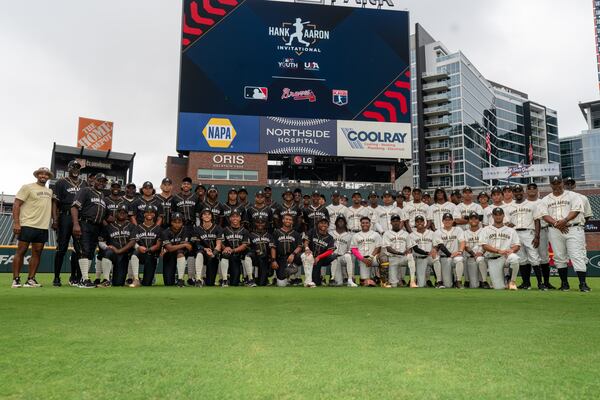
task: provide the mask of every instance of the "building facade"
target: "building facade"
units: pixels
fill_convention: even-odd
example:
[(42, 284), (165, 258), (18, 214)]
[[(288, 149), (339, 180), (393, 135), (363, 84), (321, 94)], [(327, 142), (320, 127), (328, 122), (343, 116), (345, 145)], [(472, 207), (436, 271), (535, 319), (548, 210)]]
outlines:
[(561, 174), (565, 177), (574, 177), (577, 179), (581, 179), (584, 175), (583, 153), (582, 148), (582, 139), (581, 135), (565, 138), (560, 139), (561, 159)]
[[(534, 102), (524, 93), (486, 79), (462, 52), (451, 52), (440, 42), (436, 40), (418, 24), (411, 45), (413, 167), (413, 184), (424, 188), (469, 186), (482, 187), (501, 182), (484, 181), (482, 170), (489, 167), (499, 167), (532, 163), (537, 164), (560, 163), (560, 154), (556, 111)], [(548, 178), (533, 178), (536, 183), (547, 183)]]
[(590, 102), (580, 103), (580, 109), (589, 129), (582, 131), (580, 135), (564, 138), (560, 140), (561, 150), (561, 167), (563, 175), (572, 177), (587, 184), (592, 184), (596, 185), (600, 184), (600, 100)]

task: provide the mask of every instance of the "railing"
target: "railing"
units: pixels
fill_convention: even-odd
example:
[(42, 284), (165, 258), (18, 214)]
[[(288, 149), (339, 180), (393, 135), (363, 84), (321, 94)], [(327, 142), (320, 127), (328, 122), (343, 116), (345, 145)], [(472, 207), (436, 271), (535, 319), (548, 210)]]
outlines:
[(425, 127), (430, 126), (446, 124), (450, 124), (450, 119), (447, 117), (443, 117), (445, 118), (439, 118), (426, 120), (424, 123), (424, 125)]
[(441, 112), (445, 112), (449, 114), (450, 114), (450, 110), (448, 106), (437, 106), (435, 107), (429, 107), (424, 109), (424, 115), (437, 113)]
[(446, 137), (450, 137), (451, 135), (451, 130), (449, 129), (441, 129), (443, 130), (439, 130), (428, 132), (426, 134), (426, 138), (433, 138)]
[(448, 88), (449, 86), (449, 84), (447, 80), (442, 81), (434, 82), (423, 85), (422, 89), (425, 90)]
[(390, 183), (357, 182), (323, 181), (305, 181), (283, 180), (269, 180), (268, 184), (274, 188), (278, 187), (283, 188), (294, 187), (292, 188), (311, 189), (359, 189), (368, 190), (366, 189), (381, 191), (379, 190), (393, 189), (394, 184)]
[(445, 101), (449, 101), (450, 99), (448, 94), (439, 94), (435, 95), (425, 96), (423, 99), (424, 102), (431, 102), (441, 100)]
[(436, 175), (447, 174), (451, 174), (451, 169), (449, 168), (441, 168), (439, 169), (435, 169), (427, 170), (428, 175)]
[(449, 154), (448, 156), (434, 157), (426, 157), (426, 162), (442, 162), (449, 161), (450, 159)]
[(426, 150), (448, 149), (450, 148), (450, 143), (438, 143), (436, 144), (431, 144), (426, 146)]

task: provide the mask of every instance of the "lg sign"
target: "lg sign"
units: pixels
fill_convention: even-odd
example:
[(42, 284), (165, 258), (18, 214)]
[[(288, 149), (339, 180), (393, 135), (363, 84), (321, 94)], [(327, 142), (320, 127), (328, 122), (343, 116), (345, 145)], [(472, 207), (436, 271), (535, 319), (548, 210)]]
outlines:
[(293, 165), (298, 166), (311, 166), (315, 164), (315, 160), (313, 156), (301, 156), (300, 155), (292, 157), (292, 161)]
[(219, 154), (212, 155), (212, 160), (215, 167), (225, 167), (225, 166), (229, 167), (233, 166), (240, 167), (245, 164), (245, 159), (244, 155)]

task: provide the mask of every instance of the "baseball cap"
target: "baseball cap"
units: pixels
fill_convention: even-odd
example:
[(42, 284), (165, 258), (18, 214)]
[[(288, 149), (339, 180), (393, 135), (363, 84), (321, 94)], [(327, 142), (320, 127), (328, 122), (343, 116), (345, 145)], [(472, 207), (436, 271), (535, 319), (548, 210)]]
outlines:
[(171, 214), (171, 221), (179, 220), (183, 220), (183, 216), (182, 214), (178, 212), (175, 212)]
[(126, 188), (134, 188), (135, 190), (136, 186), (135, 183), (129, 182), (131, 183), (127, 183), (126, 186)]
[(377, 191), (370, 191), (368, 195), (369, 198), (375, 196), (373, 197), (378, 197), (377, 193), (375, 192)]
[(418, 215), (416, 216), (415, 217), (415, 222), (419, 220), (425, 221), (425, 219), (422, 215)]
[(468, 216), (468, 219), (470, 219), (474, 218), (479, 219), (479, 214), (478, 214), (475, 212), (470, 212)]
[(555, 176), (550, 179), (550, 183), (561, 183), (563, 181), (561, 177), (559, 176)]
[(444, 212), (442, 220), (443, 218), (443, 220), (450, 219), (454, 219), (452, 214), (450, 213), (445, 213)]
[(485, 191), (483, 191), (478, 194), (478, 198), (484, 196), (489, 197), (488, 193)]
[(313, 196), (319, 196), (321, 195), (320, 191), (316, 190), (313, 190), (312, 195)]
[(123, 211), (128, 212), (128, 208), (126, 204), (119, 204), (116, 209), (117, 212)]
[(412, 192), (420, 192), (421, 194), (422, 190), (422, 189), (418, 187), (416, 187), (412, 189)]
[(575, 179), (572, 178), (572, 177), (567, 177), (564, 181), (567, 183), (571, 183), (569, 182), (575, 183)]
[(390, 221), (398, 220), (402, 220), (401, 219), (400, 215), (396, 214), (392, 214), (390, 217)]
[(118, 181), (115, 181), (111, 182), (110, 187), (113, 188), (111, 187), (116, 187), (120, 188), (121, 186), (121, 185)]
[(293, 190), (292, 192), (291, 188), (287, 187), (289, 188), (287, 188), (283, 191), (282, 196), (284, 196), (286, 194), (293, 194)]
[(340, 196), (340, 194), (339, 190), (334, 190), (331, 195), (332, 197), (335, 196)]
[(248, 192), (245, 186), (241, 186), (239, 190), (238, 189), (238, 193), (243, 192), (248, 193)]
[[(153, 188), (153, 186), (152, 182), (148, 181), (147, 181), (143, 183), (142, 188)], [(97, 178), (98, 180), (98, 177)]]
[(303, 199), (310, 198), (311, 196), (307, 194), (304, 194), (303, 197)]
[(320, 219), (319, 217), (318, 223), (325, 221), (328, 223), (329, 223), (329, 219), (327, 217), (323, 216)]
[(185, 177), (182, 179), (182, 183), (192, 183), (192, 179), (189, 177)]
[(504, 214), (504, 209), (501, 207), (497, 207), (493, 209), (492, 214)]
[(96, 181), (98, 181), (102, 180), (106, 181), (108, 180), (104, 173), (99, 173), (97, 174), (96, 175)]
[(79, 169), (81, 168), (81, 164), (76, 160), (70, 160), (68, 164), (68, 169), (70, 169), (74, 168)]
[(235, 208), (230, 211), (230, 218), (232, 215), (236, 215), (241, 216), (241, 210), (239, 208)]
[(505, 191), (512, 191), (512, 187), (509, 185), (505, 185), (502, 189), (503, 193)]
[(512, 190), (514, 191), (512, 192), (521, 192), (523, 191), (523, 187), (520, 185), (514, 185)]
[(389, 190), (385, 190), (382, 194), (382, 197), (386, 196), (390, 196), (395, 197), (395, 193)]
[(205, 208), (202, 209), (200, 215), (205, 214), (203, 213), (208, 213), (212, 214), (212, 212), (210, 208), (205, 207)]
[(503, 192), (502, 188), (498, 186), (494, 186), (491, 190), (491, 192), (492, 194), (497, 193), (501, 193)]
[(262, 189), (265, 191), (270, 190), (272, 191), (272, 187), (270, 186), (266, 186)]
[(469, 186), (465, 186), (462, 190), (463, 193), (470, 192), (472, 193), (472, 188)]
[(528, 189), (537, 189), (538, 187), (536, 183), (529, 183), (527, 186)]
[(255, 196), (259, 197), (257, 196), (264, 196), (265, 194), (263, 190), (258, 190), (255, 195)]
[(208, 192), (209, 192), (213, 191), (218, 192), (218, 190), (215, 185), (210, 185), (207, 191)]
[(362, 196), (360, 195), (362, 194), (358, 191), (355, 191), (352, 193), (352, 197), (356, 195)]
[(152, 205), (147, 205), (144, 209), (144, 213), (150, 213), (148, 212), (157, 213), (157, 207), (156, 207)]
[(428, 192), (424, 192), (422, 197), (431, 197), (430, 193)]
[(260, 216), (255, 219), (254, 220), (255, 223), (265, 223), (267, 222), (266, 218), (265, 218), (261, 216)]
[(234, 192), (237, 193), (237, 189), (234, 187), (233, 187), (229, 189), (228, 193)]
[(161, 184), (172, 184), (172, 180), (169, 178), (167, 177), (162, 179)]
[(457, 189), (456, 189), (452, 191), (451, 194), (452, 195), (459, 196), (461, 195), (461, 191)]
[(295, 188), (293, 192), (294, 193), (300, 193), (301, 195), (302, 191), (300, 188)]

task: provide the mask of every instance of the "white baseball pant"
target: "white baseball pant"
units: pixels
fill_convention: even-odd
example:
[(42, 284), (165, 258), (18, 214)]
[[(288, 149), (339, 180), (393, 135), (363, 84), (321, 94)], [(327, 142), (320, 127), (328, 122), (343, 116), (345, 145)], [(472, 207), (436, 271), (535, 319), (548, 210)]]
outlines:
[(485, 282), (487, 279), (487, 264), (485, 258), (482, 256), (476, 258), (472, 257), (466, 257), (466, 275), (469, 281), (469, 288), (479, 288), (479, 282)]
[(549, 228), (547, 227), (540, 230), (540, 243), (537, 250), (540, 257), (540, 264), (549, 264)]
[(353, 260), (351, 254), (347, 253), (339, 256), (333, 261), (331, 265), (332, 277), (336, 283), (341, 284), (343, 281), (345, 274), (348, 279), (353, 279), (354, 275), (354, 265)]
[(392, 287), (397, 287), (401, 279), (405, 276), (406, 272), (406, 267), (409, 267), (410, 277), (411, 281), (415, 280), (416, 267), (415, 266), (415, 261), (412, 254), (409, 254), (405, 256), (389, 255), (389, 282)]
[(525, 230), (523, 231), (517, 231), (521, 244), (518, 254), (520, 258), (520, 264), (524, 265), (528, 264), (532, 266), (539, 266), (541, 262), (540, 255), (538, 249), (533, 247), (533, 242), (535, 235), (535, 230)]
[(312, 274), (314, 265), (314, 257), (311, 255), (306, 256), (306, 253), (302, 253), (301, 256), (305, 277), (304, 285), (312, 284), (314, 283), (312, 278)]
[[(445, 287), (452, 287), (455, 281), (460, 281), (462, 278), (464, 270), (464, 259), (461, 255), (453, 258), (449, 257), (440, 257), (441, 267), (441, 274), (443, 282)], [(454, 266), (455, 272), (455, 279), (453, 279), (453, 275), (452, 270)]]
[(420, 287), (425, 287), (427, 279), (427, 272), (429, 267), (433, 266), (433, 259), (429, 256), (414, 256), (415, 264), (417, 285)]
[(371, 257), (372, 262), (372, 266), (368, 267), (364, 262), (357, 260), (358, 261), (360, 277), (361, 280), (365, 280), (372, 279), (372, 270), (373, 270), (377, 269), (374, 267), (378, 267), (377, 259), (375, 257)]
[(586, 253), (586, 248), (585, 235), (583, 226), (573, 226), (568, 228), (568, 233), (564, 234), (555, 228), (549, 228), (549, 239), (553, 249), (555, 265), (558, 269), (567, 268), (567, 262), (570, 259), (576, 272), (586, 272), (588, 260)]
[(507, 256), (500, 256), (496, 258), (487, 258), (488, 271), (493, 288), (498, 290), (505, 289), (504, 274), (504, 268), (507, 264), (512, 270), (512, 281), (516, 280), (520, 263), (520, 257), (514, 253)]

